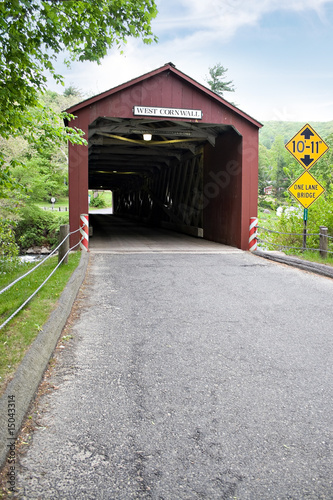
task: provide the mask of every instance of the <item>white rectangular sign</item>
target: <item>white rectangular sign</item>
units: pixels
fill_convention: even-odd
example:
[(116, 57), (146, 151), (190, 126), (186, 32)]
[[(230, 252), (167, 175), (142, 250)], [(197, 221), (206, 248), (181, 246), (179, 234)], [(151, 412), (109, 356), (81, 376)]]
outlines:
[(151, 116), (169, 118), (177, 118), (198, 119), (202, 120), (202, 111), (200, 110), (189, 109), (175, 108), (153, 107), (139, 106), (133, 106), (133, 114), (136, 116)]

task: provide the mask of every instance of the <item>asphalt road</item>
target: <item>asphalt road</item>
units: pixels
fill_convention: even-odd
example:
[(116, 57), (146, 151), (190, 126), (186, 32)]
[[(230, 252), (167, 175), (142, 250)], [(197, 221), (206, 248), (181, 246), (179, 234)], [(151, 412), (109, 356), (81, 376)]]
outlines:
[(18, 470), (17, 485), (22, 499), (232, 499), (236, 500), (311, 499), (333, 499), (332, 436), (332, 367), (333, 281), (328, 279), (225, 247), (223, 252), (164, 252), (151, 248), (111, 251), (92, 249), (88, 274), (77, 303), (79, 314), (68, 331), (73, 337), (57, 355), (58, 359), (51, 381), (58, 388), (41, 398), (39, 426), (34, 433), (33, 441)]

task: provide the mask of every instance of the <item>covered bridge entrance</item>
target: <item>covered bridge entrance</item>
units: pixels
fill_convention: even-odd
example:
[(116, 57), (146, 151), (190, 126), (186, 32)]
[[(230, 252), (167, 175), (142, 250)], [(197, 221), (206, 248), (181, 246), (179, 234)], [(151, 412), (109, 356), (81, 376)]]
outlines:
[(257, 214), (258, 162), (258, 132), (261, 124), (194, 80), (182, 73), (170, 63), (163, 67), (76, 105), (67, 110), (77, 117), (71, 124), (85, 131), (89, 146), (69, 146), (69, 201), (71, 230), (77, 228), (80, 214), (88, 212), (88, 189), (112, 190), (115, 214), (158, 226), (166, 227), (214, 241), (244, 249), (248, 248), (248, 235), (249, 219)]

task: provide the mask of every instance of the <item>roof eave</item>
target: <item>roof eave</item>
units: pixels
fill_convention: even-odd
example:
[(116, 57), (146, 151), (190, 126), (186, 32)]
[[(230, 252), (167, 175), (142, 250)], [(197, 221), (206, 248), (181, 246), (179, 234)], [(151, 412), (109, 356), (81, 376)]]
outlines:
[(164, 66), (135, 78), (113, 88), (80, 102), (75, 105), (68, 108), (66, 112), (73, 114), (78, 111), (114, 94), (154, 76), (167, 71), (170, 71), (182, 79), (186, 81), (211, 98), (219, 102), (239, 116), (240, 116), (259, 128), (263, 126), (261, 123), (220, 96), (184, 73), (180, 71), (171, 63), (164, 64)]
[(155, 70), (135, 78), (113, 88), (101, 93), (94, 96), (72, 106), (65, 111), (69, 113), (72, 113), (86, 107), (112, 95), (123, 90), (140, 82), (148, 78), (150, 78), (173, 67), (169, 64), (167, 64)]

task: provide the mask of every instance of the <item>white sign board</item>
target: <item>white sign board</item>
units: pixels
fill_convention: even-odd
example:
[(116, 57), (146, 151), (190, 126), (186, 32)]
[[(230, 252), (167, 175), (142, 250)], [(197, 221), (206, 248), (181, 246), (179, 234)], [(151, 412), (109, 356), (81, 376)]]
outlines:
[(133, 114), (136, 116), (150, 116), (168, 118), (180, 118), (202, 120), (202, 110), (189, 109), (175, 108), (153, 107), (139, 106), (133, 106)]

